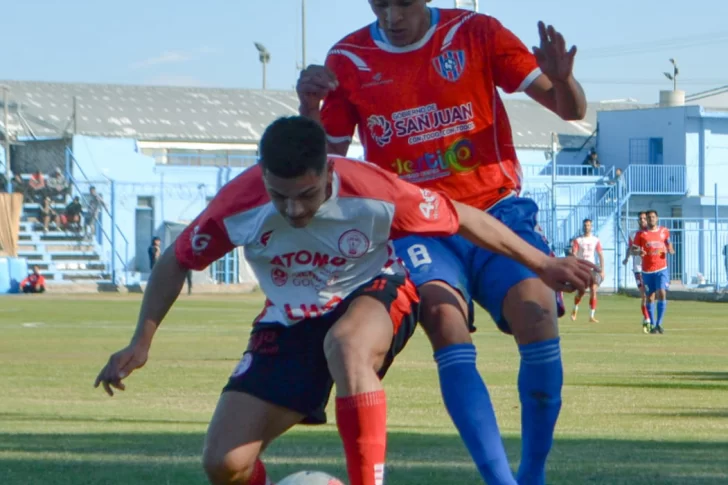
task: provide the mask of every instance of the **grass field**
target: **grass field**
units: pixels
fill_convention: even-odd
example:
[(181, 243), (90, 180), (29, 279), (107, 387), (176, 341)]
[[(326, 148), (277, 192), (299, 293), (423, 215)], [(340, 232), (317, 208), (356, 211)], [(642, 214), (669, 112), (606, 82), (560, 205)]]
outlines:
[[(133, 296), (45, 296), (0, 298), (0, 485), (162, 484), (205, 484), (199, 461), (204, 432), (220, 390), (244, 348), (250, 321), (262, 302), (257, 296), (182, 297), (157, 335), (147, 367), (127, 379), (127, 390), (111, 399), (91, 385), (109, 354), (127, 343), (134, 324), (140, 298)], [(548, 471), (549, 484), (728, 484), (728, 305), (702, 303), (670, 302), (664, 335), (642, 335), (637, 301), (616, 296), (600, 299), (599, 324), (586, 324), (586, 314), (577, 322), (561, 320), (565, 371), (564, 403)], [(435, 368), (425, 336), (419, 331), (385, 380), (389, 403), (388, 483), (398, 485), (481, 483), (441, 403)], [(520, 415), (516, 383), (518, 355), (512, 339), (497, 333), (482, 312), (474, 339), (479, 349), (479, 366), (489, 385), (513, 467), (518, 464)], [(343, 455), (334, 424), (295, 429), (273, 445), (265, 457), (273, 480), (300, 469), (319, 469), (344, 477)]]

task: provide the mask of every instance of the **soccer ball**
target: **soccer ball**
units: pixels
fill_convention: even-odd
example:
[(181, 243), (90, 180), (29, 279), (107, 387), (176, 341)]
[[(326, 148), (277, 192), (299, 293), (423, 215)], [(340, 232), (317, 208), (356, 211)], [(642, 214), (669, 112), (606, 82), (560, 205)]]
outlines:
[(300, 471), (284, 478), (280, 481), (276, 485), (345, 485), (342, 481), (326, 473), (318, 471)]

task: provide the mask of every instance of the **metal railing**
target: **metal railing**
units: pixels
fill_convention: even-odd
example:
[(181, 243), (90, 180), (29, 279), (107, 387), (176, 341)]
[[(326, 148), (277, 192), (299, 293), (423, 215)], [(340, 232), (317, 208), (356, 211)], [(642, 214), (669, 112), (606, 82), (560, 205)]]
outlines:
[(688, 168), (684, 165), (630, 165), (625, 171), (623, 176), (629, 193), (636, 195), (681, 195), (687, 192), (686, 176)]
[[(116, 223), (115, 212), (115, 186), (114, 181), (90, 181), (69, 148), (66, 148), (66, 178), (87, 207), (90, 205), (88, 194), (81, 189), (81, 185), (101, 187), (110, 186), (110, 208), (105, 204), (100, 204), (100, 209), (110, 218), (111, 234), (107, 233), (103, 226), (102, 219), (98, 216), (95, 221), (96, 244), (102, 244), (104, 239), (109, 243), (111, 250), (111, 256), (106, 263), (107, 269), (111, 274), (112, 282), (116, 284), (116, 264), (117, 258), (123, 268), (126, 282), (129, 278), (129, 270), (128, 266), (129, 256), (129, 242), (120, 227)], [(118, 233), (125, 245), (123, 258), (117, 249), (116, 238)], [(83, 180), (78, 179), (72, 174), (76, 169), (83, 176)]]
[[(567, 177), (578, 177), (582, 176), (597, 177), (604, 177), (608, 172), (603, 166), (596, 168), (586, 165), (556, 165), (556, 176)], [(539, 176), (551, 176), (553, 171), (552, 165), (550, 162), (544, 165), (530, 164), (521, 165), (522, 173), (525, 178)]]

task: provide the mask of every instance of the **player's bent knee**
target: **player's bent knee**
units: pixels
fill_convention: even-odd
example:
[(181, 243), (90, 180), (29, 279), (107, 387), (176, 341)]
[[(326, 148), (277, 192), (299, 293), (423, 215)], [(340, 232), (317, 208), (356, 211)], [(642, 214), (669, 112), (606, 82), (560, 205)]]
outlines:
[(523, 281), (512, 288), (507, 294), (503, 306), (503, 314), (517, 342), (522, 345), (552, 339), (558, 337), (558, 320), (555, 293), (540, 280), (533, 278)]
[(257, 453), (253, 450), (247, 450), (243, 447), (235, 450), (223, 450), (217, 449), (213, 446), (206, 446), (203, 455), (203, 467), (210, 483), (214, 485), (246, 484), (252, 475), (257, 457)]
[(420, 323), (428, 337), (435, 351), (450, 345), (472, 342), (468, 325), (468, 312), (467, 305), (461, 296), (453, 289), (442, 284), (426, 284), (419, 288), (421, 297), (420, 316)]
[(368, 336), (362, 332), (353, 331), (349, 328), (334, 326), (326, 335), (324, 341), (324, 352), (328, 366), (336, 381), (339, 375), (349, 375), (360, 372), (378, 371), (382, 366), (391, 342), (391, 338)]

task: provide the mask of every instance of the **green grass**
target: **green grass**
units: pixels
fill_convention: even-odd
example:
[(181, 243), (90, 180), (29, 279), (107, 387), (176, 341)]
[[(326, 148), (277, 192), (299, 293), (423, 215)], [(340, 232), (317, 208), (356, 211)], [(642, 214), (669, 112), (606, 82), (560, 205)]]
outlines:
[[(127, 343), (135, 322), (139, 299), (133, 296), (44, 296), (0, 298), (0, 485), (158, 484), (205, 484), (200, 465), (200, 453), (205, 430), (221, 388), (245, 347), (249, 325), (260, 305), (259, 296), (182, 297), (159, 332), (147, 366), (127, 380), (127, 391), (112, 399), (92, 387), (93, 380), (110, 353)], [(598, 324), (588, 324), (583, 311), (580, 322), (561, 321), (565, 371), (564, 404), (548, 469), (549, 484), (726, 484), (728, 475), (728, 306), (708, 303), (670, 302), (664, 335), (642, 335), (638, 302), (620, 297), (601, 298)], [(400, 485), (481, 483), (441, 403), (435, 368), (425, 336), (419, 330), (385, 380), (389, 401), (388, 483)], [(519, 456), (520, 411), (516, 385), (518, 354), (512, 339), (497, 332), (482, 312), (474, 338), (479, 350), (479, 367), (488, 383), (512, 464), (517, 467)], [(276, 479), (300, 469), (320, 469), (344, 477), (343, 455), (334, 424), (318, 427), (299, 427), (275, 443), (265, 456), (271, 476)]]

